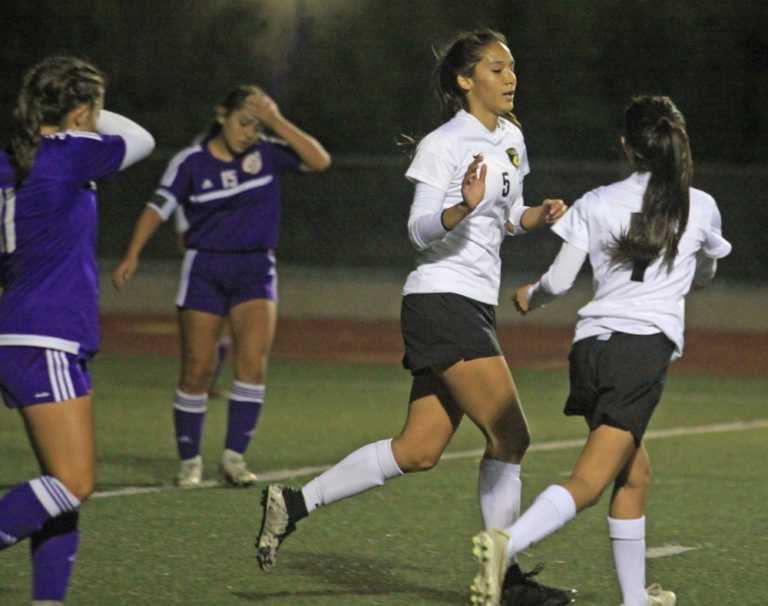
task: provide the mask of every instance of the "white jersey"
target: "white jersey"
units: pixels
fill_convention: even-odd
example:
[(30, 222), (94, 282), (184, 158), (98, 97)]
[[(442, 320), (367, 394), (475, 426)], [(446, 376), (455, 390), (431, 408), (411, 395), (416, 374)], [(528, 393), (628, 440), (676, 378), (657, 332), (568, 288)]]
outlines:
[(625, 180), (590, 191), (574, 203), (552, 229), (566, 242), (588, 253), (593, 270), (594, 295), (591, 301), (579, 310), (574, 341), (611, 332), (623, 332), (633, 334), (652, 334), (662, 332), (676, 345), (673, 360), (682, 354), (683, 346), (685, 295), (689, 292), (696, 269), (696, 254), (700, 251), (710, 258), (719, 259), (730, 254), (731, 244), (722, 237), (720, 214), (714, 199), (705, 192), (691, 188), (689, 219), (678, 246), (678, 252), (670, 272), (661, 257), (641, 271), (637, 268), (610, 262), (609, 248), (621, 234), (628, 230), (632, 214), (641, 211), (643, 197), (650, 173), (635, 173)]
[(500, 118), (496, 129), (492, 133), (472, 114), (461, 110), (450, 120), (426, 136), (420, 143), (406, 176), (411, 182), (422, 182), (444, 191), (442, 210), (457, 205), (462, 201), (461, 184), (466, 171), (474, 156), (481, 153), (487, 166), (486, 193), (480, 204), (452, 230), (416, 254), (416, 268), (408, 275), (402, 294), (447, 292), (459, 294), (492, 305), (497, 305), (501, 273), (500, 247), (506, 232), (506, 221), (519, 222), (519, 214), (523, 206), (523, 178), (530, 171), (522, 131), (511, 122)]

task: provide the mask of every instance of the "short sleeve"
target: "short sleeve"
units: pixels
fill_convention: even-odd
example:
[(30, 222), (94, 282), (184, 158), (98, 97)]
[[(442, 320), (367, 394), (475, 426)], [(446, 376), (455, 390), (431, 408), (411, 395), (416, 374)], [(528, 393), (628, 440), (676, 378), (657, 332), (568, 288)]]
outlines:
[(191, 195), (193, 183), (192, 175), (193, 169), (189, 154), (182, 152), (173, 157), (162, 176), (158, 187), (155, 193), (164, 201), (162, 214), (165, 220), (169, 218), (176, 205), (180, 204)]
[(566, 242), (583, 251), (589, 252), (590, 248), (589, 226), (587, 214), (587, 205), (592, 197), (592, 194), (587, 194), (576, 201), (557, 222), (553, 225), (552, 230)]
[(297, 172), (300, 170), (301, 160), (298, 154), (288, 145), (281, 141), (272, 140), (268, 143), (273, 155), (275, 168), (278, 173)]
[(103, 135), (87, 132), (67, 132), (67, 136), (73, 153), (68, 154), (71, 159), (71, 169), (79, 181), (99, 180), (118, 172), (126, 152), (126, 147), (124, 139), (117, 135)]
[(420, 142), (417, 148), (416, 153), (406, 173), (406, 178), (412, 182), (422, 182), (444, 191), (448, 190), (457, 170), (457, 164), (452, 156), (450, 146), (434, 135), (429, 135)]
[(716, 259), (722, 258), (728, 255), (732, 251), (732, 246), (722, 235), (722, 220), (721, 215), (717, 206), (713, 200), (712, 211), (705, 240), (701, 250), (709, 257)]

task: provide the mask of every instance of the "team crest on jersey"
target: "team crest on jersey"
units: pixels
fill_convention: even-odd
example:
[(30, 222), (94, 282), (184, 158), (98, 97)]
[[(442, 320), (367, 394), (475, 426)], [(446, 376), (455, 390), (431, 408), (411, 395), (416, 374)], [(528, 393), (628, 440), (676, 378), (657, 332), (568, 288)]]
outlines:
[(263, 164), (261, 155), (259, 151), (254, 151), (243, 158), (242, 163), (242, 167), (243, 171), (249, 174), (256, 174), (260, 172), (262, 168)]
[(520, 161), (520, 156), (517, 151), (514, 147), (509, 147), (511, 148), (506, 149), (506, 153), (510, 161), (515, 168), (519, 168), (521, 160)]

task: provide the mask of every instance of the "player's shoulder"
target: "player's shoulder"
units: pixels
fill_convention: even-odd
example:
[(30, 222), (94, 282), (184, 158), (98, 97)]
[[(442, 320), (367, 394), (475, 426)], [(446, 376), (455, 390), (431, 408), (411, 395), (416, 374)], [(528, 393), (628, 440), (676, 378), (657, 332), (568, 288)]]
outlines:
[(698, 216), (707, 221), (714, 214), (719, 212), (715, 198), (706, 192), (692, 187), (689, 190), (689, 220), (695, 220), (694, 218)]
[(194, 164), (206, 158), (207, 152), (202, 143), (198, 142), (195, 142), (177, 151), (171, 158), (168, 163), (168, 167), (178, 169), (187, 164)]
[(505, 117), (500, 117), (498, 120), (498, 129), (499, 127), (505, 137), (510, 137), (522, 140), (524, 139), (524, 134), (520, 125)]

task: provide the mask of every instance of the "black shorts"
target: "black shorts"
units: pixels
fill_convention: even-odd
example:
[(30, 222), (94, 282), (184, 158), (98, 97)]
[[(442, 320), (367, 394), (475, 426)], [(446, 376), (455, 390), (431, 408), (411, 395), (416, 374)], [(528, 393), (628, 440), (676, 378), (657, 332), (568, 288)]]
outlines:
[(571, 390), (564, 409), (566, 415), (583, 416), (592, 431), (601, 425), (608, 425), (631, 432), (637, 445), (639, 445), (655, 408), (661, 397), (674, 345), (663, 333), (648, 335), (635, 335), (615, 332), (606, 341), (594, 336), (573, 344), (569, 357)]
[(495, 307), (454, 293), (407, 294), (402, 300), (401, 313), (401, 326), (405, 349), (402, 365), (414, 375), (429, 373), (434, 368), (446, 368), (459, 361), (502, 355), (496, 332)]

